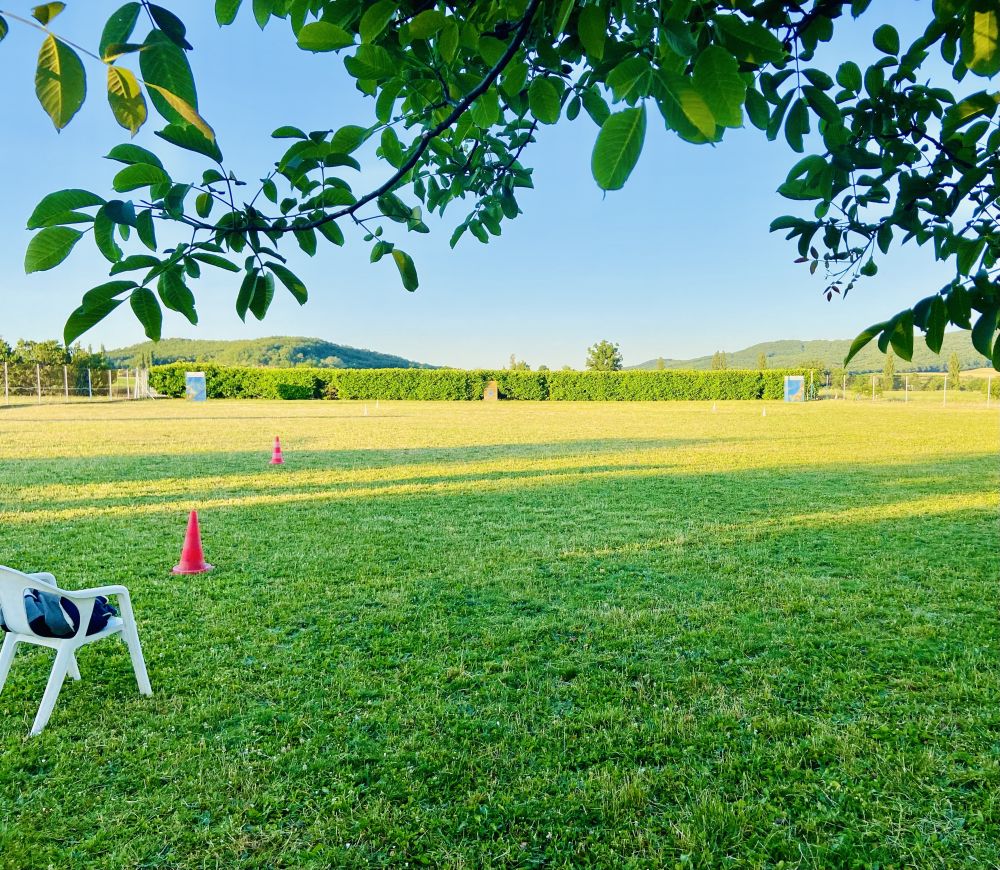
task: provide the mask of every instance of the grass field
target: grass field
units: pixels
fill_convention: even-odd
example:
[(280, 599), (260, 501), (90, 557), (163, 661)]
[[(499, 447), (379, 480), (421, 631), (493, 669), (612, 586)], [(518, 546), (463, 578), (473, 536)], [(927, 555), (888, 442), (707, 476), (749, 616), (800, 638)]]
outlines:
[[(744, 403), (580, 404), (384, 404), (320, 403), (211, 402), (203, 406), (167, 402), (0, 409), (0, 562), (26, 570), (51, 570), (69, 587), (123, 582), (131, 587), (155, 695), (138, 696), (124, 645), (107, 641), (81, 651), (82, 683), (67, 682), (45, 733), (26, 739), (52, 659), (48, 650), (19, 652), (0, 702), (0, 868), (411, 867), (1000, 867), (999, 414), (978, 407), (832, 401), (801, 406)], [(171, 576), (190, 508), (199, 508), (211, 574)], [(268, 468), (270, 440), (281, 434), (287, 465)]]

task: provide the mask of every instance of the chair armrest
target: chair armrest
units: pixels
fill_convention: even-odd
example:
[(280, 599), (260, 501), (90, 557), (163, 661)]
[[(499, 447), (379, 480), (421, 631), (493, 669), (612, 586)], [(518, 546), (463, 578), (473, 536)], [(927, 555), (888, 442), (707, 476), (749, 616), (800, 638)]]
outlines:
[(56, 586), (56, 578), (52, 573), (46, 572), (36, 572), (27, 574), (30, 577), (53, 586)]
[(105, 586), (73, 591), (67, 590), (60, 590), (61, 594), (72, 600), (89, 600), (101, 596), (107, 597), (112, 595), (117, 596), (129, 597), (129, 593), (126, 587), (118, 585)]

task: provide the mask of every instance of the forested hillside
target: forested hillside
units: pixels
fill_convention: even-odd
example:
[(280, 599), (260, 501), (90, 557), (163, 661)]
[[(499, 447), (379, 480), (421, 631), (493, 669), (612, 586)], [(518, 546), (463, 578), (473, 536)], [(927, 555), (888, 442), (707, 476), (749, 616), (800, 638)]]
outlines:
[[(821, 362), (825, 368), (835, 369), (841, 366), (853, 339), (836, 340), (781, 340), (756, 344), (743, 349), (726, 353), (727, 367), (737, 369), (756, 369), (761, 352), (766, 355), (768, 368), (793, 368)], [(978, 368), (989, 364), (972, 346), (970, 333), (965, 330), (946, 333), (941, 353), (935, 356), (922, 342), (915, 342), (912, 362), (896, 359), (896, 371), (942, 371), (947, 369), (949, 357), (953, 352), (958, 354), (963, 368)], [(852, 372), (879, 371), (883, 369), (885, 358), (873, 342), (851, 361), (849, 368)], [(712, 368), (712, 355), (690, 359), (663, 358), (663, 368), (705, 370)], [(656, 358), (629, 368), (654, 369), (660, 367)]]
[(210, 362), (223, 365), (258, 366), (286, 368), (300, 366), (361, 369), (384, 368), (434, 368), (398, 356), (336, 344), (315, 338), (293, 337), (270, 337), (255, 339), (224, 341), (184, 339), (163, 339), (157, 343), (146, 342), (106, 352), (113, 364), (122, 366), (163, 364), (180, 361), (199, 362)]

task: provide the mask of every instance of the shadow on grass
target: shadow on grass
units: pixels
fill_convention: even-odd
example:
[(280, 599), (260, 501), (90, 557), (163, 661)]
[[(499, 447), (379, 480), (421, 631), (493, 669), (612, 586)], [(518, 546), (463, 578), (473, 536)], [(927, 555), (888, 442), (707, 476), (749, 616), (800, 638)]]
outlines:
[[(584, 449), (577, 465), (540, 479), (534, 469), (434, 476), (456, 486), (446, 491), (360, 493), (336, 500), (308, 491), (298, 503), (220, 506), (203, 518), (213, 574), (178, 579), (167, 574), (180, 546), (176, 518), (145, 516), (112, 528), (102, 516), (6, 527), (3, 547), (25, 567), (132, 586), (156, 695), (147, 702), (134, 696), (124, 649), (102, 643), (80, 658), (85, 682), (67, 687), (45, 735), (22, 745), (50, 660), (27, 656), (13, 671), (0, 727), (0, 808), (6, 855), (51, 864), (70, 845), (83, 864), (195, 866), (206, 853), (226, 866), (363, 866), (417, 861), (433, 865), (760, 866), (943, 865), (954, 856), (985, 867), (998, 862), (1000, 626), (996, 617), (996, 490), (979, 454), (878, 466), (836, 465), (721, 471), (635, 466), (650, 473), (618, 476), (584, 457)], [(128, 826), (129, 838), (97, 843), (88, 836), (98, 825)], [(384, 451), (382, 469), (426, 451)], [(450, 451), (451, 463), (495, 458), (494, 447), (472, 457)], [(554, 445), (533, 445), (529, 457), (546, 458)]]

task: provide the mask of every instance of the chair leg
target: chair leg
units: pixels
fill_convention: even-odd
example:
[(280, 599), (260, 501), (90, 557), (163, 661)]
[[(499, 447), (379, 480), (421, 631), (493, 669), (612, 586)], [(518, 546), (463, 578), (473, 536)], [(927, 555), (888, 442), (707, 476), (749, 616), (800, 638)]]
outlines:
[(128, 647), (130, 656), (140, 693), (147, 696), (152, 696), (152, 691), (136, 626), (133, 620), (126, 620), (122, 635)]
[(2, 648), (0, 651), (0, 691), (2, 691), (12, 663), (18, 642), (11, 633), (5, 633)]
[(54, 707), (59, 694), (73, 655), (73, 650), (67, 644), (59, 648), (39, 709), (30, 732), (32, 736), (39, 734), (44, 728), (48, 721)]
[(81, 676), (76, 658), (75, 653), (70, 656), (68, 668), (68, 674), (73, 680), (77, 681), (81, 680)]

